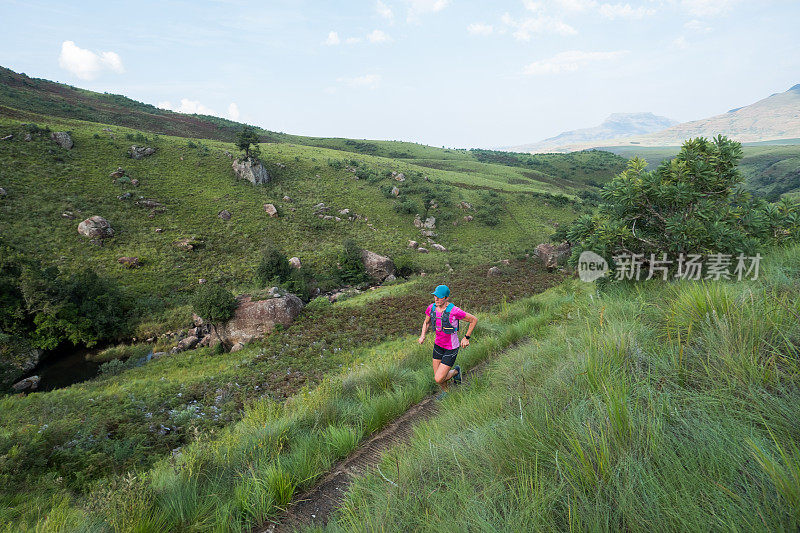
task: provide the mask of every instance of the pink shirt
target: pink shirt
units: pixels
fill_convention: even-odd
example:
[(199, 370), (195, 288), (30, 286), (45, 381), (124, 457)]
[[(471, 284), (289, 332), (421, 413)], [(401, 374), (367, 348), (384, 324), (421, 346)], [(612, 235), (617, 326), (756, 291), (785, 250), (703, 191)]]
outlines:
[[(452, 334), (446, 334), (440, 331), (436, 331), (435, 344), (445, 349), (454, 349), (459, 347), (459, 338), (457, 332)], [(450, 313), (450, 322), (455, 328), (457, 320), (463, 320), (466, 316), (466, 312), (454, 305)], [(430, 324), (436, 329), (441, 327), (441, 323), (443, 311), (439, 312), (438, 309), (435, 314), (436, 316), (435, 323)], [(435, 306), (432, 303), (426, 310), (426, 315), (430, 317), (431, 309)]]

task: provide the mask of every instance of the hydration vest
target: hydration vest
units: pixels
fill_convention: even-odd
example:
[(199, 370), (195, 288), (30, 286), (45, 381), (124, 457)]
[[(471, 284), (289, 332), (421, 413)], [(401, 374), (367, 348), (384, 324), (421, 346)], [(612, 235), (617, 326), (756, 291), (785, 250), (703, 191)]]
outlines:
[(453, 307), (455, 307), (453, 303), (448, 303), (441, 316), (441, 327), (436, 326), (437, 323), (436, 308), (435, 304), (431, 306), (430, 311), (431, 320), (434, 326), (436, 331), (440, 331), (445, 334), (453, 334), (457, 332), (460, 325), (458, 320), (455, 326), (452, 325), (450, 321), (450, 314)]

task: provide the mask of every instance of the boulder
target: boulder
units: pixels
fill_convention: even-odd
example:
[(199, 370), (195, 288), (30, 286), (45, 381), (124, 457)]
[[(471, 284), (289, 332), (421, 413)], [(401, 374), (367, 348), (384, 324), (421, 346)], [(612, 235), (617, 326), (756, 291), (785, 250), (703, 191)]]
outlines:
[(150, 199), (142, 199), (135, 202), (135, 204), (141, 207), (152, 209), (158, 208), (164, 206), (160, 202)]
[(194, 348), (198, 344), (199, 340), (197, 336), (188, 336), (178, 342), (176, 346), (172, 348), (171, 353), (177, 353), (183, 351)]
[(163, 228), (155, 228), (155, 233), (163, 233)]
[(75, 218), (75, 215), (70, 211), (66, 211), (61, 214), (62, 218), (69, 219), (71, 219), (70, 220)]
[(408, 247), (414, 249), (412, 248), (417, 248), (419, 245), (418, 241), (410, 240), (408, 242)]
[(231, 214), (229, 211), (225, 210), (221, 210), (218, 214), (218, 218), (225, 220), (230, 220), (231, 218)]
[(200, 285), (207, 283), (207, 282), (206, 278), (198, 278), (198, 284), (202, 284)]
[(465, 210), (473, 209), (472, 208), (473, 206), (469, 203), (465, 201), (461, 201), (459, 205), (459, 208)]
[(291, 203), (292, 201), (292, 199), (288, 196), (284, 195), (283, 197), (283, 201), (286, 202)]
[(435, 229), (436, 221), (435, 217), (431, 216), (428, 216), (422, 226), (423, 228), (433, 230), (431, 229)]
[(140, 264), (138, 257), (130, 257), (125, 256), (118, 258), (118, 262), (126, 268), (139, 268)]
[(201, 244), (203, 242), (191, 237), (187, 237), (174, 242), (172, 243), (177, 247), (186, 251), (190, 251)]
[(129, 154), (131, 158), (138, 160), (151, 155), (155, 154), (155, 149), (151, 147), (142, 147), (132, 146), (129, 150)]
[(382, 282), (389, 275), (394, 274), (395, 270), (394, 264), (390, 258), (367, 250), (361, 250), (361, 258), (367, 273), (372, 279), (378, 282)]
[(297, 257), (293, 257), (289, 259), (289, 262), (290, 266), (296, 269), (300, 269), (302, 266), (300, 259)]
[(138, 179), (131, 179), (131, 185), (135, 187), (138, 187), (139, 183), (140, 183)]
[(536, 255), (544, 264), (546, 268), (551, 269), (556, 268), (558, 264), (570, 256), (571, 252), (571, 245), (568, 243), (562, 243), (556, 246), (548, 243), (542, 243), (537, 246), (535, 250)]
[(62, 148), (69, 150), (74, 146), (74, 144), (70, 136), (67, 132), (52, 132), (50, 138), (57, 144)]
[(392, 195), (396, 197), (399, 196), (400, 192), (400, 189), (396, 186), (392, 188), (391, 193)]
[(266, 204), (264, 204), (264, 208), (266, 213), (271, 217), (274, 218), (278, 218), (278, 213), (277, 209), (274, 204), (270, 203)]
[(0, 196), (6, 196), (7, 194), (6, 190), (4, 188), (0, 187)]
[(418, 228), (422, 228), (423, 226), (423, 222), (422, 222), (419, 214), (417, 214), (413, 222), (414, 226)]
[(437, 243), (433, 243), (432, 246), (433, 249), (442, 252), (447, 252), (447, 249), (442, 245)]
[(117, 170), (114, 171), (110, 173), (109, 177), (116, 179), (117, 179), (121, 178), (125, 176), (125, 172), (123, 168), (118, 166)]
[(428, 249), (427, 249), (423, 247), (420, 247), (416, 250), (420, 253), (429, 253)]
[(112, 237), (114, 235), (114, 231), (107, 220), (99, 216), (93, 216), (79, 223), (78, 232), (82, 235), (94, 239), (103, 239)]
[(26, 133), (24, 139), (24, 141), (28, 142), (32, 141), (32, 134), (30, 133)]
[(467, 222), (468, 222), (472, 221), (474, 217), (471, 215), (467, 215), (462, 218)]
[(236, 159), (233, 160), (232, 167), (238, 178), (247, 180), (256, 185), (260, 185), (268, 183), (272, 179), (261, 161), (251, 157), (249, 157), (242, 160)]
[(0, 389), (7, 387), (38, 366), (44, 353), (42, 349), (34, 348), (26, 341), (21, 340), (18, 342), (14, 342), (7, 344), (0, 360)]
[(398, 173), (395, 177), (394, 175), (394, 179), (399, 182), (403, 182), (405, 181), (405, 177), (403, 173)]
[(498, 276), (502, 274), (502, 272), (498, 267), (494, 266), (490, 268), (489, 268), (487, 272), (487, 277), (496, 276)]
[(238, 306), (235, 311), (233, 318), (218, 328), (217, 332), (225, 344), (232, 345), (238, 342), (245, 343), (255, 338), (261, 337), (270, 332), (279, 324), (286, 326), (290, 325), (298, 316), (303, 306), (302, 302), (296, 295), (288, 294), (286, 296), (254, 301), (250, 295), (244, 295), (237, 298)]
[(40, 376), (31, 376), (20, 381), (12, 385), (12, 387), (15, 391), (20, 392), (28, 390), (32, 391), (37, 389), (40, 381)]
[(350, 212), (349, 208), (346, 208), (339, 211), (340, 216), (341, 215), (345, 215), (345, 216), (350, 214)]
[(396, 281), (397, 277), (393, 274), (391, 274), (384, 279), (384, 283), (387, 283)]
[(239, 351), (244, 348), (244, 344), (241, 342), (237, 342), (230, 348), (230, 353), (234, 353)]

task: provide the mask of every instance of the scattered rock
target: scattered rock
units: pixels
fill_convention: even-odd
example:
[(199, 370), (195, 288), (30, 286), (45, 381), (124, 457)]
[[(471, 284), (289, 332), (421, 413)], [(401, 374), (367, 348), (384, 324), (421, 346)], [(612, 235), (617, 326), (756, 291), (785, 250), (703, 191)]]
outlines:
[(118, 262), (126, 268), (139, 268), (140, 264), (138, 257), (132, 257), (125, 256), (118, 258)]
[(245, 343), (272, 331), (277, 324), (288, 326), (297, 318), (303, 306), (302, 302), (296, 295), (288, 294), (282, 297), (253, 301), (251, 296), (244, 295), (237, 298), (238, 306), (232, 319), (218, 328), (218, 332), (225, 344), (232, 345), (238, 342)]
[(13, 134), (12, 134), (5, 136), (1, 138), (0, 137), (0, 141), (11, 140), (13, 139)]
[(411, 248), (417, 248), (419, 244), (418, 242), (413, 240), (409, 240), (408, 243), (408, 247)]
[(324, 203), (321, 202), (312, 207), (316, 211), (314, 212), (324, 211), (329, 209), (330, 208), (326, 207)]
[(416, 250), (420, 253), (429, 253), (429, 252), (426, 248), (422, 247), (420, 247)]
[(269, 204), (264, 204), (264, 208), (266, 213), (271, 217), (274, 218), (278, 218), (278, 213), (277, 209), (274, 204), (268, 203)]
[(7, 194), (6, 190), (4, 188), (0, 187), (0, 196), (6, 196)]
[(427, 217), (423, 225), (424, 229), (435, 229), (436, 220), (434, 216), (430, 216), (428, 217)]
[(136, 205), (146, 208), (155, 209), (164, 206), (160, 202), (150, 199), (142, 199), (135, 202)]
[(237, 342), (230, 348), (230, 353), (234, 353), (239, 351), (244, 348), (244, 344), (241, 342)]
[(399, 196), (400, 192), (400, 189), (396, 186), (392, 188), (391, 193), (392, 195), (396, 197)]
[(557, 267), (558, 263), (569, 257), (571, 253), (571, 245), (568, 243), (562, 243), (557, 246), (547, 243), (542, 243), (537, 246), (535, 250), (536, 255), (544, 264), (546, 268), (553, 269)]
[(173, 244), (179, 248), (184, 250), (189, 251), (193, 250), (199, 243), (192, 238), (188, 237), (174, 242)]
[(369, 276), (378, 282), (382, 282), (389, 275), (394, 274), (395, 270), (394, 264), (390, 258), (367, 250), (361, 250), (361, 258), (366, 271)]
[(346, 208), (339, 211), (340, 216), (341, 215), (349, 215), (350, 211), (348, 208)]
[(155, 233), (163, 233), (163, 228), (155, 228)]
[(204, 278), (199, 278), (198, 280), (198, 284), (204, 284), (208, 281)]
[(130, 192), (126, 192), (121, 195), (119, 195), (116, 197), (120, 200), (124, 200), (129, 199), (132, 195), (132, 193)]
[(399, 182), (403, 182), (405, 181), (405, 177), (403, 173), (400, 173), (395, 176), (395, 180)]
[(384, 283), (387, 283), (396, 281), (397, 277), (393, 274), (391, 274), (384, 279)]
[(112, 132), (113, 130), (109, 128), (105, 127), (107, 128), (103, 128), (102, 131), (107, 132)]
[(61, 147), (68, 150), (72, 148), (74, 144), (70, 136), (67, 132), (51, 132), (51, 139), (55, 142)]
[(342, 219), (339, 217), (334, 217), (334, 220), (337, 222), (341, 222)]
[(131, 185), (135, 187), (138, 187), (139, 183), (140, 183), (138, 179), (132, 179), (131, 181)]
[(506, 259), (499, 261), (504, 265), (510, 265), (510, 260)]
[(473, 206), (469, 203), (465, 201), (461, 201), (459, 205), (459, 208), (465, 210), (469, 210), (473, 208)]
[(108, 221), (102, 217), (98, 216), (93, 216), (81, 222), (78, 227), (78, 231), (80, 234), (93, 239), (103, 239), (112, 237), (114, 235), (114, 231)]
[(198, 344), (199, 340), (197, 336), (188, 336), (178, 342), (176, 346), (171, 350), (171, 353), (177, 353), (183, 351), (194, 348)]
[(487, 277), (496, 276), (498, 276), (502, 274), (502, 272), (498, 267), (494, 266), (490, 268), (489, 268), (487, 273)]
[(229, 159), (233, 157), (231, 153), (228, 151), (226, 150), (222, 153), (229, 158)]
[(218, 214), (218, 218), (225, 220), (230, 220), (231, 218), (231, 214), (229, 211), (225, 210), (221, 210)]
[(24, 141), (28, 142), (32, 141), (32, 134), (30, 133), (26, 133), (25, 138), (24, 136)]
[(249, 157), (242, 160), (236, 159), (233, 160), (232, 167), (238, 178), (247, 180), (256, 185), (260, 185), (268, 183), (272, 179), (261, 161), (251, 157)]
[(447, 270), (450, 273), (454, 272), (454, 270), (450, 264), (448, 263), (447, 262), (445, 266)]
[(142, 147), (132, 146), (129, 150), (129, 154), (131, 158), (138, 160), (151, 155), (155, 154), (155, 149), (151, 147)]
[(291, 203), (292, 201), (292, 199), (288, 196), (284, 195), (283, 197), (283, 201)]
[(447, 252), (448, 250), (442, 245), (437, 243), (433, 243), (432, 246), (433, 249), (442, 252)]
[(16, 391), (20, 392), (28, 390), (32, 391), (37, 389), (40, 381), (40, 376), (31, 376), (20, 381), (12, 385), (12, 388)]
[(70, 211), (66, 211), (61, 214), (62, 218), (69, 219), (71, 219), (70, 220), (75, 218), (75, 215)]
[(462, 218), (467, 222), (468, 222), (472, 221), (474, 217), (471, 215), (467, 215)]
[(437, 236), (436, 232), (435, 232), (431, 230), (421, 230), (420, 232), (422, 236), (427, 237), (435, 237)]
[(333, 216), (329, 215), (323, 215), (323, 219), (326, 220), (333, 220), (334, 218)]
[(289, 259), (289, 262), (290, 266), (296, 269), (300, 269), (302, 265), (300, 259), (297, 257), (293, 257)]
[(118, 167), (117, 170), (114, 171), (109, 174), (109, 177), (116, 179), (118, 179), (124, 177), (125, 173), (124, 169), (122, 167)]

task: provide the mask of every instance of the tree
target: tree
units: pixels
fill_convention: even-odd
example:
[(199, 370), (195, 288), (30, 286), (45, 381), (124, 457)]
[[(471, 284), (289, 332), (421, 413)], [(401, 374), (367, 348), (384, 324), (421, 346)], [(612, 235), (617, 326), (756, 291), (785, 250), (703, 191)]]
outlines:
[(338, 257), (339, 269), (339, 277), (344, 283), (355, 284), (366, 282), (368, 278), (361, 256), (361, 249), (353, 239), (346, 239), (343, 243), (342, 249)]
[(261, 153), (258, 145), (259, 139), (257, 132), (252, 126), (246, 125), (237, 134), (235, 142), (237, 148), (243, 151), (248, 158), (252, 156), (257, 157)]
[(226, 321), (231, 318), (237, 305), (235, 298), (231, 292), (223, 287), (218, 285), (207, 283), (199, 287), (195, 292), (192, 299), (192, 306), (196, 314), (211, 323), (214, 324)]
[(645, 257), (665, 253), (676, 256), (683, 254), (742, 253), (751, 255), (763, 244), (783, 242), (797, 238), (799, 207), (787, 201), (774, 205), (752, 195), (741, 187), (742, 177), (737, 168), (742, 152), (740, 143), (719, 136), (712, 141), (702, 138), (687, 140), (674, 160), (664, 162), (654, 171), (646, 171), (647, 162), (637, 157), (629, 161), (627, 169), (612, 179), (601, 191), (603, 201), (596, 213), (579, 217), (567, 231), (567, 239), (576, 244), (572, 257), (573, 263), (583, 250), (591, 250), (609, 259), (618, 254), (641, 254)]
[(286, 256), (282, 251), (272, 244), (269, 244), (265, 250), (260, 263), (256, 271), (256, 278), (260, 283), (262, 287), (272, 283), (279, 284), (284, 283), (289, 280), (292, 269)]

